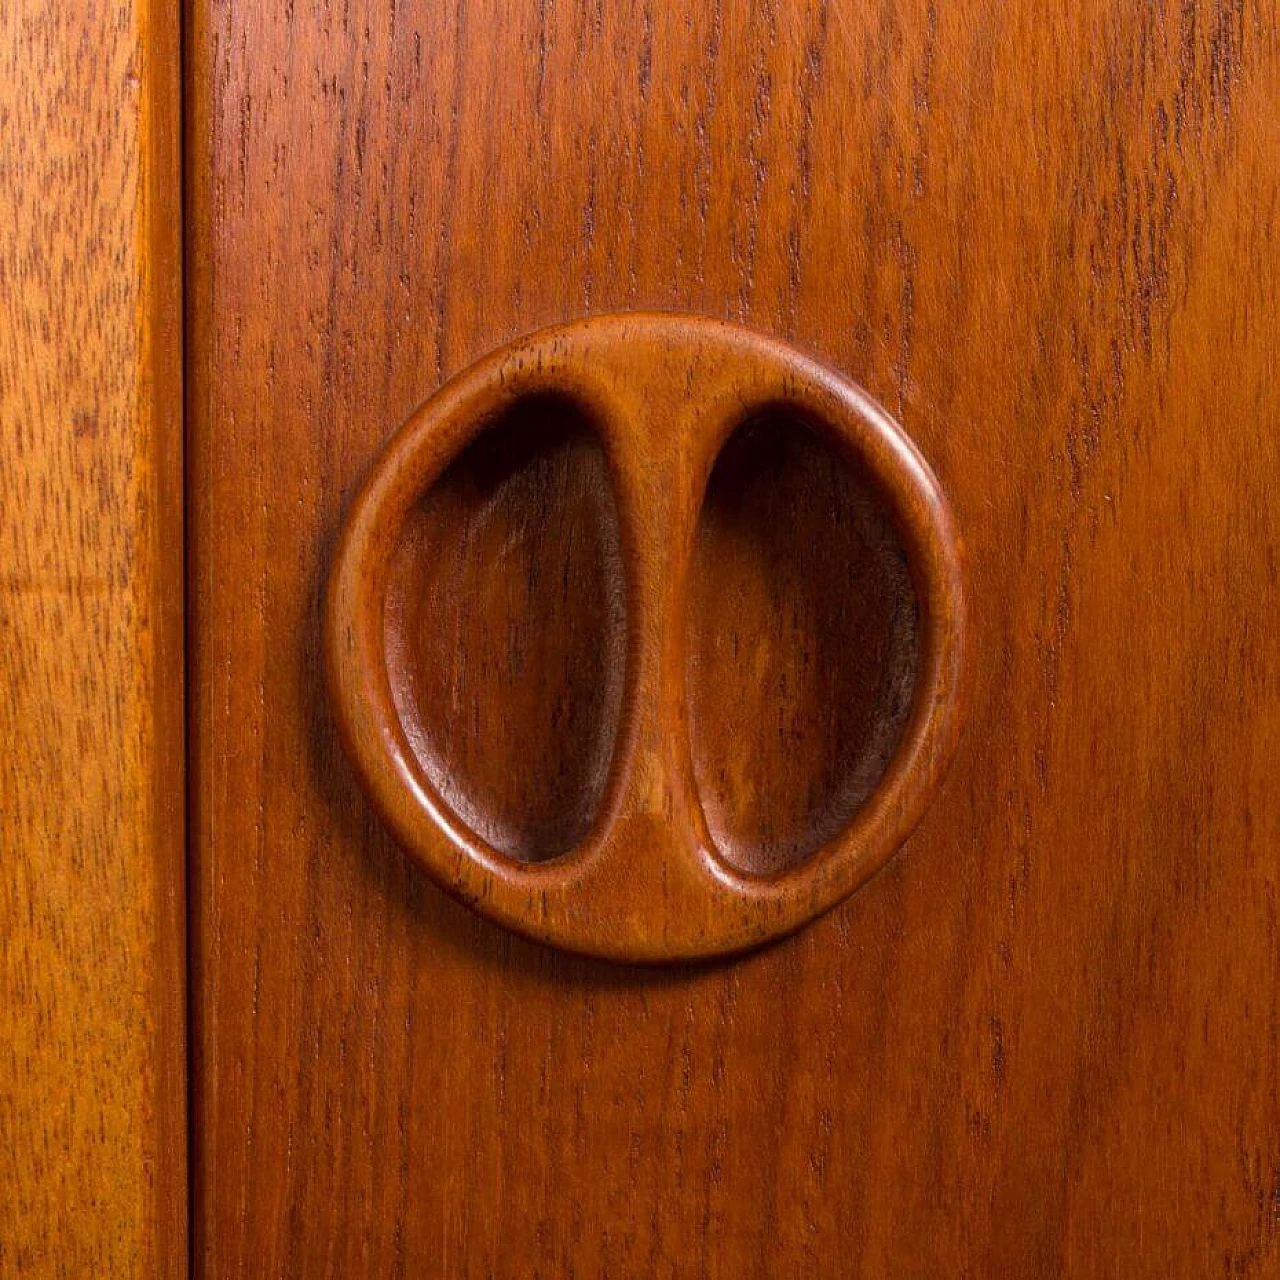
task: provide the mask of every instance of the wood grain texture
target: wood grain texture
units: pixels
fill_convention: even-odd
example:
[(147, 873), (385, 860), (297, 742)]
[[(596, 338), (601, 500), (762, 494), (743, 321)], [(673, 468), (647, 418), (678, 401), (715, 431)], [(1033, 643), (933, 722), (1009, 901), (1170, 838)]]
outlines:
[[(262, 6), (192, 0), (192, 251), (196, 266), (196, 517), (197, 1255), (204, 1274), (543, 1276), (1269, 1276), (1280, 1266), (1280, 974), (1277, 970), (1280, 684), (1273, 625), (1280, 564), (1277, 307), (1280, 302), (1280, 16), (1273, 2), (958, 3), (440, 4)], [(512, 938), (448, 902), (380, 830), (338, 748), (319, 669), (323, 581), (343, 512), (389, 433), (446, 377), (513, 336), (584, 312), (680, 308), (780, 334), (865, 386), (898, 418), (938, 473), (969, 544), (976, 647), (973, 713), (948, 782), (900, 856), (844, 906), (798, 936), (743, 961), (658, 974), (571, 959)]]
[(39, 0), (0, 8), (0, 654), (0, 1275), (180, 1277), (186, 1273), (183, 681), (180, 142), (178, 12), (153, 2), (64, 4)]

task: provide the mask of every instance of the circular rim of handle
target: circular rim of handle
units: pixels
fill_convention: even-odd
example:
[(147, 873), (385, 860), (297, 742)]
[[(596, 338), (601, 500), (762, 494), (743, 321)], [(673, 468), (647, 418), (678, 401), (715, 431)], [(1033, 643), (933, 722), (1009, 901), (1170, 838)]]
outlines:
[[(847, 897), (885, 863), (915, 827), (941, 781), (958, 740), (966, 685), (967, 626), (962, 543), (942, 490), (920, 451), (882, 408), (856, 385), (776, 339), (722, 321), (672, 313), (618, 313), (555, 326), (516, 340), (454, 376), (414, 412), (383, 449), (347, 514), (327, 587), (324, 663), (340, 736), (368, 795), (396, 839), (448, 893), (519, 934), (578, 953), (641, 962), (690, 960), (744, 951), (794, 931)], [(521, 398), (547, 393), (567, 398), (586, 412), (608, 458), (621, 524), (629, 608), (663, 611), (654, 650), (637, 658), (628, 645), (622, 716), (604, 800), (594, 828), (575, 849), (544, 862), (522, 863), (489, 846), (455, 815), (424, 774), (397, 712), (386, 662), (385, 601), (391, 560), (410, 507), (496, 415)], [(852, 452), (883, 501), (906, 554), (919, 609), (921, 646), (911, 710), (889, 765), (845, 828), (797, 866), (762, 876), (733, 867), (711, 841), (692, 780), (687, 718), (677, 716), (684, 668), (674, 669), (669, 636), (683, 625), (688, 560), (711, 467), (730, 434), (753, 414), (776, 406), (797, 413)], [(666, 466), (685, 520), (673, 539), (672, 578), (637, 598), (633, 576), (646, 525), (642, 507), (660, 488), (650, 474)], [(651, 394), (694, 406), (661, 438), (641, 421)], [(662, 773), (664, 821), (636, 797), (645, 770)], [(671, 381), (683, 372), (707, 382), (693, 401)]]

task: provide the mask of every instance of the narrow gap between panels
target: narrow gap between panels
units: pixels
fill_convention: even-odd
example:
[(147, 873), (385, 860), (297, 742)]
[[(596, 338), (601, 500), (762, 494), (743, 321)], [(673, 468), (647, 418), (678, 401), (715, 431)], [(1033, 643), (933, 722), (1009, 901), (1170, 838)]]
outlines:
[(186, 1270), (191, 1280), (198, 1274), (197, 1243), (197, 1173), (199, 1158), (197, 1125), (198, 1053), (197, 952), (196, 943), (195, 792), (197, 748), (193, 710), (195, 638), (192, 543), (194, 486), (192, 482), (193, 382), (191, 375), (194, 352), (193, 252), (189, 187), (192, 180), (189, 87), (191, 6), (196, 0), (169, 0), (177, 8), (179, 149), (178, 201), (181, 241), (182, 496), (183, 530), (182, 544), (184, 751), (184, 864), (183, 887), (184, 894), (186, 1181)]

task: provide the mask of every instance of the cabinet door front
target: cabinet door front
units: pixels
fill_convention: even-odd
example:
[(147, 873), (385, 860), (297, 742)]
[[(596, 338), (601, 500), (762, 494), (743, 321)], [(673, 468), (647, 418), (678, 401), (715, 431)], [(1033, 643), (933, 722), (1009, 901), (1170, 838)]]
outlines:
[(1277, 970), (1280, 690), (1274, 619), (1280, 549), (1277, 310), (1280, 299), (1280, 48), (1272, 3), (678, 3), (190, 3), (186, 33), (195, 1258), (198, 1275), (534, 1277), (1258, 1276), (1280, 1269), (1280, 974)]

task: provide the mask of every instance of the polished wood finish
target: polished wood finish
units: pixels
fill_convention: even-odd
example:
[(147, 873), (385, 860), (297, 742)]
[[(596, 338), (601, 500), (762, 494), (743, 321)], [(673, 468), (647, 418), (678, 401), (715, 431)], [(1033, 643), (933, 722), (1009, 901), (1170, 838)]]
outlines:
[[(1275, 318), (1280, 297), (1280, 52), (1274, 3), (1012, 3), (572, 4), (218, 5), (192, 0), (190, 87), (195, 330), (194, 537), (197, 1256), (203, 1275), (702, 1276), (1268, 1276), (1279, 1268), (1280, 987), (1275, 849), (1280, 845), (1280, 673), (1273, 620), (1280, 549)], [(450, 902), (385, 833), (340, 747), (322, 675), (322, 600), (342, 521), (390, 433), (449, 377), (518, 335), (589, 313), (640, 309), (711, 314), (781, 337), (868, 389), (935, 469), (969, 549), (972, 710), (950, 774), (902, 852), (846, 902), (790, 939), (733, 962), (655, 970), (573, 958), (516, 937)], [(570, 431), (495, 518), (513, 534), (536, 503), (572, 494), (593, 465)], [(762, 559), (719, 522), (759, 490), (731, 473), (698, 538), (734, 582)], [(574, 836), (573, 799), (560, 827), (517, 789), (535, 852)], [(565, 795), (586, 795), (588, 766), (570, 755)], [(539, 554), (580, 565), (549, 527)], [(725, 830), (746, 830), (756, 816), (724, 809)], [(821, 461), (778, 463), (779, 483)], [(778, 539), (803, 539), (803, 513)]]
[[(586, 319), (512, 344), (449, 383), (390, 442), (348, 516), (329, 585), (325, 657), (340, 730), (372, 798), (392, 830), (450, 893), (528, 936), (590, 954), (631, 961), (692, 959), (746, 949), (792, 930), (846, 896), (882, 865), (918, 821), (949, 763), (960, 721), (965, 622), (960, 545), (949, 510), (925, 461), (887, 416), (858, 389), (777, 341), (703, 317), (633, 314)], [(542, 859), (506, 807), (513, 790), (558, 800), (571, 826)], [(567, 444), (587, 439), (575, 449), (580, 482), (571, 489), (538, 484)], [(584, 763), (568, 773), (586, 782), (564, 793), (558, 758), (578, 738)], [(775, 444), (779, 438), (802, 456), (799, 487)], [(458, 465), (473, 479), (458, 524)], [(485, 678), (462, 684), (456, 669), (479, 661)], [(798, 579), (815, 607), (787, 608)], [(745, 832), (724, 819), (741, 808), (750, 818)], [(525, 487), (507, 501), (513, 467)], [(788, 828), (779, 860), (779, 813)], [(558, 596), (561, 609), (530, 611)], [(577, 712), (588, 696), (601, 714)]]
[(0, 1276), (177, 1277), (186, 1274), (182, 484), (179, 58), (177, 9), (151, 0), (77, 4), (37, 0), (0, 7), (0, 613), (0, 1246)]

